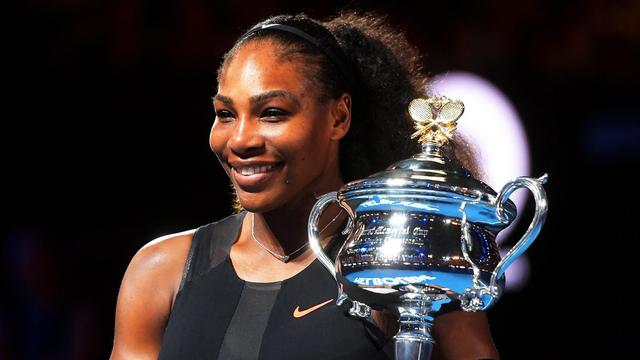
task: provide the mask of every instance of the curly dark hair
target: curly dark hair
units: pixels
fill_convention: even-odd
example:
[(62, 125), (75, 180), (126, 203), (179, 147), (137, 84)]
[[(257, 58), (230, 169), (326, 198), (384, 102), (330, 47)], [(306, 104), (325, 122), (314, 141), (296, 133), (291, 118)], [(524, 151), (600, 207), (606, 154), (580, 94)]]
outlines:
[[(271, 40), (280, 46), (280, 56), (289, 59), (296, 57), (304, 58), (308, 80), (320, 85), (320, 101), (337, 98), (346, 92), (352, 96), (352, 118), (350, 130), (340, 144), (340, 169), (343, 180), (347, 182), (365, 177), (386, 168), (397, 161), (409, 157), (419, 151), (418, 143), (409, 139), (414, 127), (407, 114), (407, 106), (412, 99), (426, 96), (427, 76), (423, 69), (423, 59), (419, 50), (408, 42), (404, 33), (393, 28), (387, 23), (385, 17), (370, 13), (348, 12), (323, 22), (312, 19), (304, 14), (275, 16), (260, 22), (247, 31), (224, 57), (218, 72), (218, 80), (226, 65), (242, 46), (250, 41)], [(262, 29), (269, 24), (288, 25), (301, 30), (319, 41), (322, 47), (337, 51), (345, 60), (351, 74), (345, 77), (344, 70), (319, 47), (300, 37), (285, 31), (275, 31)], [(457, 135), (447, 149), (454, 157), (473, 173), (476, 169), (471, 149), (465, 141)], [(236, 200), (236, 211), (239, 205)]]

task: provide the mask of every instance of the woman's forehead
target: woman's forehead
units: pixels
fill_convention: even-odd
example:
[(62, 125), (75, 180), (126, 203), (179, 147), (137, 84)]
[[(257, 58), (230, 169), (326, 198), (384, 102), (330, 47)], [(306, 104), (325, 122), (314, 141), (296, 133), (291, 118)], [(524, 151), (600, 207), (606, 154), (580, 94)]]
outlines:
[(307, 73), (303, 59), (299, 57), (285, 58), (281, 56), (282, 47), (272, 41), (252, 41), (239, 48), (225, 65), (219, 80), (218, 93), (231, 98), (235, 95), (251, 96), (276, 90), (296, 94), (301, 97), (308, 92), (308, 84)]

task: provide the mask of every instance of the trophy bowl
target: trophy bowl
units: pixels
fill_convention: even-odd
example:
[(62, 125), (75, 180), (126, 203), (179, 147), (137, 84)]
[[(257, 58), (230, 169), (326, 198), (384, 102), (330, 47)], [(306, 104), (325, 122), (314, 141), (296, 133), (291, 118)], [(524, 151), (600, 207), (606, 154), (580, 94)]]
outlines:
[[(519, 177), (506, 183), (498, 193), (471, 175), (469, 171), (445, 155), (443, 146), (449, 139), (465, 107), (461, 102), (442, 98), (414, 99), (409, 106), (409, 112), (416, 124), (416, 131), (412, 137), (420, 137), (422, 152), (392, 165), (386, 170), (344, 185), (339, 191), (326, 194), (319, 198), (311, 211), (308, 228), (310, 245), (319, 260), (335, 278), (338, 286), (338, 305), (348, 299), (352, 301), (351, 316), (370, 317), (372, 309), (389, 309), (399, 316), (399, 332), (394, 336), (396, 359), (429, 359), (435, 341), (429, 333), (435, 317), (450, 310), (485, 311), (501, 297), (505, 281), (504, 272), (534, 241), (544, 223), (547, 210), (546, 194), (542, 186), (546, 181), (546, 175), (539, 178)], [(534, 217), (527, 231), (511, 250), (501, 259), (496, 241), (497, 233), (512, 223), (516, 216), (516, 207), (509, 197), (518, 188), (528, 188), (534, 196), (536, 205)], [(318, 238), (318, 222), (323, 210), (336, 201), (348, 214), (349, 222), (343, 232), (347, 237), (333, 262), (324, 252)]]

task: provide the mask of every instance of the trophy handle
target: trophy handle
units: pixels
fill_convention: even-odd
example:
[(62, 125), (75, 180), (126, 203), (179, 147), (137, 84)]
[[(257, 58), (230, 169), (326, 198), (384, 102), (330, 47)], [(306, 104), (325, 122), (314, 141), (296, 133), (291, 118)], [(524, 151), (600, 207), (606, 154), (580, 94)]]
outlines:
[[(333, 202), (338, 202), (337, 197), (337, 192), (330, 192), (320, 197), (314, 205), (310, 213), (308, 224), (308, 235), (310, 246), (316, 257), (321, 263), (331, 274), (338, 285), (338, 296), (335, 303), (339, 306), (345, 301), (349, 299), (347, 295), (343, 290), (337, 279), (336, 270), (334, 264), (324, 251), (320, 242), (319, 237), (318, 221), (320, 217), (329, 204)], [(349, 310), (349, 315), (369, 319), (371, 318), (371, 308), (367, 305), (351, 299), (351, 307)], [(348, 226), (341, 232), (346, 235), (353, 226), (353, 220), (350, 216)]]
[(498, 264), (492, 274), (490, 285), (491, 291), (499, 295), (499, 290), (497, 286), (498, 280), (502, 278), (507, 268), (521, 255), (525, 252), (537, 237), (545, 221), (548, 208), (547, 198), (546, 193), (542, 185), (546, 183), (549, 175), (545, 174), (539, 178), (525, 177), (519, 177), (505, 184), (501, 190), (496, 200), (496, 212), (498, 216), (502, 221), (507, 222), (504, 212), (503, 205), (514, 191), (520, 188), (528, 188), (532, 193), (534, 197), (536, 206), (533, 219), (524, 235), (510, 250), (502, 260)]
[(321, 215), (331, 202), (337, 202), (337, 192), (330, 192), (320, 197), (315, 204), (310, 212), (308, 224), (308, 235), (310, 246), (316, 257), (321, 263), (332, 275), (336, 280), (336, 270), (334, 265), (330, 258), (325, 253), (320, 243), (319, 236), (318, 222)]

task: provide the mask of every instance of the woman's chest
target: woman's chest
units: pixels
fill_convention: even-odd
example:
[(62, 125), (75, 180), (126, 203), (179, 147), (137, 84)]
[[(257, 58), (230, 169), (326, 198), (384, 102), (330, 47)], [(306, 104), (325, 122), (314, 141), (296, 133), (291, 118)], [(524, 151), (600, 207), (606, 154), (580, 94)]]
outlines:
[(330, 359), (361, 359), (385, 358), (361, 320), (350, 317), (335, 302), (337, 292), (335, 283), (328, 273), (324, 273), (317, 262), (298, 275), (281, 283), (262, 286), (243, 282), (235, 277), (233, 270), (221, 264), (222, 268), (215, 269), (186, 286), (178, 298), (167, 327), (160, 358), (196, 358), (216, 359), (223, 358), (268, 359), (281, 358)]

